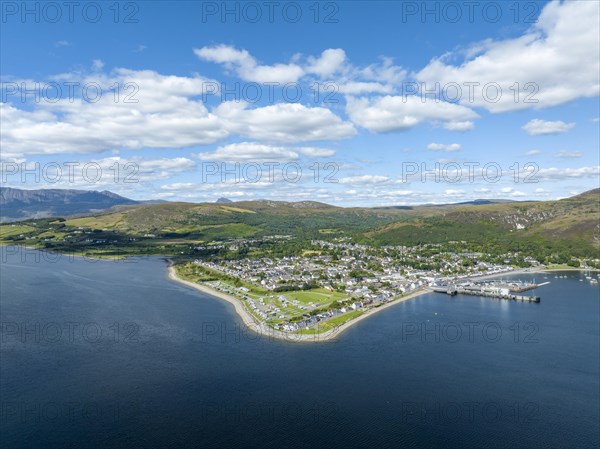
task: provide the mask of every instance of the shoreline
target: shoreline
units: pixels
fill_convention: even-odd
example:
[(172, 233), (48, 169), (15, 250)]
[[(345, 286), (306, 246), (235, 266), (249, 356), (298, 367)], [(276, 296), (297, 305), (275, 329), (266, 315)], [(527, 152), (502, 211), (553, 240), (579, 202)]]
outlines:
[(540, 274), (558, 272), (600, 272), (600, 269), (591, 268), (587, 269), (574, 267), (570, 267), (568, 268), (526, 268), (488, 275), (474, 276), (469, 277), (471, 278), (464, 278), (467, 280), (483, 280), (506, 276), (522, 275), (531, 274)]
[[(177, 275), (174, 263), (171, 259), (166, 259), (168, 263), (167, 274), (169, 279), (215, 298), (224, 300), (233, 306), (238, 317), (242, 319), (244, 326), (258, 335), (273, 340), (301, 343), (319, 343), (334, 340), (345, 331), (361, 321), (370, 317), (381, 311), (400, 303), (433, 292), (428, 288), (421, 288), (407, 295), (393, 300), (378, 307), (368, 309), (359, 316), (329, 330), (321, 333), (307, 334), (280, 331), (272, 328), (257, 319), (245, 308), (241, 299), (206, 286), (182, 279)], [(529, 268), (494, 274), (471, 277), (470, 280), (482, 280), (506, 276), (511, 276), (525, 274), (540, 274), (561, 271), (600, 271), (596, 269), (573, 268), (568, 269), (560, 268), (549, 269), (539, 268)]]
[(421, 289), (382, 305), (379, 307), (369, 309), (359, 316), (329, 330), (321, 333), (306, 334), (278, 331), (260, 322), (245, 309), (241, 300), (237, 298), (206, 286), (182, 279), (176, 273), (175, 266), (170, 259), (167, 269), (167, 274), (169, 279), (182, 284), (213, 297), (224, 300), (233, 305), (236, 313), (242, 320), (245, 326), (262, 337), (265, 337), (272, 340), (280, 340), (289, 342), (310, 343), (320, 343), (336, 339), (343, 332), (361, 321), (370, 317), (381, 311), (400, 303), (432, 292), (428, 289)]

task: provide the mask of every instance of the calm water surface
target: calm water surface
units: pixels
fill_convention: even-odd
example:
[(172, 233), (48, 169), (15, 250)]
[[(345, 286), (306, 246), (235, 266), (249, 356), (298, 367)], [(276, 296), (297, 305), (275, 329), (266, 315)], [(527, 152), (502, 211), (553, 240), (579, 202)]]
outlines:
[(559, 273), (567, 279), (554, 279), (555, 274), (522, 276), (522, 280), (551, 281), (533, 293), (543, 297), (540, 304), (503, 301), (486, 298), (432, 294), (401, 303), (347, 330), (338, 340), (319, 345), (295, 344), (259, 338), (244, 329), (230, 305), (167, 280), (164, 260), (155, 259), (95, 262), (3, 247), (0, 275), (1, 300), (0, 417), (2, 447), (95, 447), (118, 448), (145, 447), (294, 448), (406, 447), (507, 448), (596, 447), (600, 446), (599, 287), (590, 285), (582, 273)]

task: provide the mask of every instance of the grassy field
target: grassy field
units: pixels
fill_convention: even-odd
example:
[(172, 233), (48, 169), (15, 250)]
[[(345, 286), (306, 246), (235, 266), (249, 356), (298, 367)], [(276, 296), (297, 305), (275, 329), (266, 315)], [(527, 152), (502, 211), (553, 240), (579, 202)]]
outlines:
[(37, 230), (33, 227), (24, 225), (14, 225), (7, 224), (0, 226), (0, 239), (5, 238), (11, 236), (16, 236), (24, 234)]
[(128, 231), (128, 227), (125, 221), (125, 217), (124, 213), (113, 213), (115, 214), (88, 217), (71, 219), (65, 221), (65, 225), (69, 226), (96, 229), (119, 230), (126, 232)]
[(295, 299), (304, 304), (315, 303), (313, 304), (326, 305), (334, 301), (346, 298), (346, 295), (339, 292), (334, 292), (324, 289), (311, 289), (313, 290), (302, 291), (286, 292), (282, 294), (289, 300)]

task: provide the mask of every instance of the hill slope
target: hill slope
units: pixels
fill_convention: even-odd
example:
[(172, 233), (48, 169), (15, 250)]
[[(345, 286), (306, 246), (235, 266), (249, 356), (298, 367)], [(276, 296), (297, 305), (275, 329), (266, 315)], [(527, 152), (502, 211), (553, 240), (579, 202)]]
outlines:
[(379, 245), (413, 245), (423, 243), (444, 243), (452, 241), (462, 241), (482, 250), (490, 249), (497, 253), (521, 251), (541, 259), (547, 255), (559, 253), (563, 259), (572, 255), (600, 258), (600, 188), (577, 196), (557, 201), (533, 202), (513, 202), (415, 206), (408, 208), (343, 208), (312, 201), (286, 202), (263, 200), (226, 203), (203, 203), (121, 204), (109, 210), (88, 216), (68, 218), (64, 220), (33, 220), (23, 223), (30, 230), (31, 235), (18, 230), (19, 240), (43, 235), (46, 247), (54, 247), (55, 243), (85, 245), (81, 232), (92, 233), (103, 241), (127, 247), (133, 241), (145, 245), (151, 241), (162, 248), (189, 243), (273, 235), (289, 235), (297, 238), (300, 246), (302, 241), (315, 238), (324, 239), (341, 236), (351, 236), (355, 241)]
[(480, 240), (501, 238), (556, 240), (586, 244), (600, 249), (600, 188), (572, 197), (556, 201), (534, 202), (523, 202), (500, 204), (486, 204), (475, 207), (460, 207), (390, 224), (366, 233), (369, 237), (382, 243), (393, 244), (407, 244), (411, 242), (440, 242), (450, 240)]

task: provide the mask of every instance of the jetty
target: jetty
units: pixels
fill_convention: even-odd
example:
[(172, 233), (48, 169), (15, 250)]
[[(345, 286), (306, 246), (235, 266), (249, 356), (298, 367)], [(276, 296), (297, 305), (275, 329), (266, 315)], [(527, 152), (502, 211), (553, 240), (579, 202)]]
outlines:
[(542, 299), (538, 296), (530, 296), (517, 294), (526, 291), (535, 289), (543, 285), (550, 284), (547, 282), (542, 284), (518, 282), (488, 281), (481, 281), (479, 282), (463, 282), (458, 284), (440, 285), (433, 285), (429, 287), (433, 292), (444, 293), (451, 296), (459, 294), (488, 297), (501, 299), (539, 303)]

